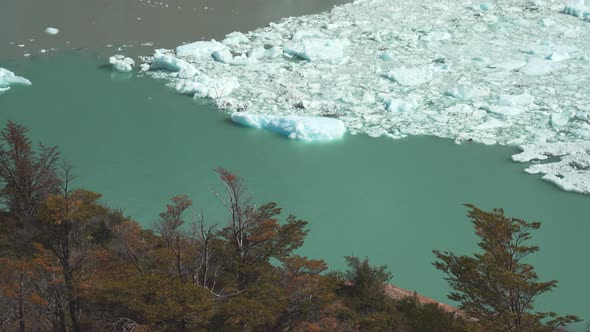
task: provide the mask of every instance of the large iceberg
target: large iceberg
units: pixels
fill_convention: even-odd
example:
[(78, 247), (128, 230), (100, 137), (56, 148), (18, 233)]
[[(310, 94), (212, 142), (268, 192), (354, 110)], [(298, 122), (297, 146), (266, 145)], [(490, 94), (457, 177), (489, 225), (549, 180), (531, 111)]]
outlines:
[(16, 75), (12, 72), (4, 68), (0, 68), (0, 93), (9, 90), (11, 85), (22, 85), (29, 86), (33, 83), (27, 79)]
[(295, 139), (305, 141), (328, 141), (338, 139), (342, 137), (346, 131), (344, 124), (341, 120), (323, 117), (282, 116), (257, 114), (253, 114), (242, 112), (236, 112), (231, 115), (232, 121), (248, 127), (270, 130), (281, 134), (291, 139)]
[[(288, 18), (255, 31), (230, 33), (222, 42), (206, 41), (179, 46), (175, 51), (158, 50), (143, 65), (148, 75), (166, 80), (181, 93), (214, 99), (215, 104), (241, 122), (279, 130), (286, 123), (295, 128), (293, 117), (326, 118), (341, 121), (350, 134), (363, 133), (373, 137), (385, 136), (396, 139), (414, 135), (430, 135), (452, 139), (459, 143), (467, 141), (518, 146), (529, 151), (539, 151), (549, 145), (584, 146), (590, 139), (590, 41), (590, 11), (583, 0), (566, 1), (567, 5), (555, 0), (502, 0), (501, 4), (450, 0), (433, 1), (427, 7), (420, 1), (358, 0), (321, 14)], [(527, 165), (527, 171), (545, 173), (544, 178), (567, 190), (590, 193), (590, 170), (584, 164), (589, 151), (568, 149), (554, 157), (558, 162)], [(293, 134), (294, 138), (315, 139), (314, 135)], [(515, 158), (528, 163), (532, 160)], [(288, 135), (296, 131), (284, 131)]]

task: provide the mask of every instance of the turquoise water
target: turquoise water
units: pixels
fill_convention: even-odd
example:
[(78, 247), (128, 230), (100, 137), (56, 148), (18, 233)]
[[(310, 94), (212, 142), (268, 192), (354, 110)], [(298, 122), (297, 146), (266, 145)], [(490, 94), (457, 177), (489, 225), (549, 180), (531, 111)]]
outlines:
[(443, 301), (448, 289), (441, 275), (431, 266), (433, 249), (451, 250), (460, 253), (472, 252), (476, 241), (462, 203), (473, 203), (483, 208), (504, 207), (508, 215), (543, 222), (542, 229), (534, 235), (534, 242), (541, 245), (541, 252), (532, 259), (542, 279), (560, 280), (557, 290), (538, 301), (539, 309), (574, 313), (590, 319), (590, 290), (587, 285), (590, 258), (589, 223), (590, 197), (561, 191), (551, 184), (523, 172), (524, 165), (509, 161), (514, 148), (472, 144), (456, 145), (452, 141), (426, 137), (415, 137), (403, 140), (377, 139), (364, 136), (347, 136), (341, 141), (325, 144), (309, 144), (285, 139), (273, 133), (237, 127), (205, 102), (178, 95), (164, 87), (164, 81), (115, 75), (101, 66), (102, 60), (89, 55), (71, 54), (1, 65), (33, 81), (32, 87), (16, 87), (0, 96), (0, 122), (13, 119), (28, 126), (34, 139), (59, 146), (64, 156), (76, 165), (79, 186), (103, 193), (105, 203), (120, 208), (146, 226), (150, 226), (171, 195), (184, 192), (190, 195), (209, 221), (223, 223), (225, 219), (209, 188), (218, 184), (213, 169), (222, 166), (236, 171), (245, 178), (259, 202), (277, 201), (289, 212), (309, 221), (311, 232), (301, 254), (326, 259), (332, 268), (342, 268), (345, 255), (369, 256), (374, 263), (388, 265), (394, 274), (393, 283)]

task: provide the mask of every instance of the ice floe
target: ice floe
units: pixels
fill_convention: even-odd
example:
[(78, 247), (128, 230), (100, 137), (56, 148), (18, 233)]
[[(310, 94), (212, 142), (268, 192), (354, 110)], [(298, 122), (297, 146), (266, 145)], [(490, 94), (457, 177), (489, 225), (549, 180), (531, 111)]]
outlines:
[[(553, 155), (557, 162), (539, 163), (528, 166), (527, 171), (545, 173), (544, 178), (567, 190), (590, 193), (590, 170), (586, 166), (590, 151), (585, 147), (590, 138), (590, 38), (590, 11), (583, 0), (568, 1), (540, 0), (531, 1), (511, 0), (492, 2), (442, 0), (425, 4), (420, 1), (358, 0), (321, 14), (288, 18), (251, 32), (232, 32), (221, 41), (201, 41), (180, 46), (173, 50), (156, 50), (153, 56), (146, 58), (142, 68), (148, 75), (165, 80), (180, 93), (213, 99), (215, 104), (229, 113), (235, 121), (249, 126), (272, 129), (297, 139), (313, 140), (324, 136), (299, 133), (294, 127), (311, 125), (313, 117), (341, 122), (349, 133), (400, 138), (415, 135), (430, 135), (452, 139), (459, 143), (467, 141), (518, 146), (539, 156)], [(540, 158), (526, 159), (521, 156), (516, 161), (530, 162)]]
[(123, 73), (132, 71), (133, 67), (135, 64), (134, 60), (132, 58), (126, 57), (123, 55), (114, 55), (109, 58), (109, 62), (112, 66), (115, 71), (121, 72)]
[[(590, 141), (582, 141), (578, 142), (566, 142), (535, 144), (529, 144), (522, 146), (523, 152), (512, 156), (513, 160), (522, 162), (537, 161), (537, 163), (531, 165), (525, 171), (532, 174), (544, 173), (543, 179), (554, 183), (562, 189), (581, 193), (590, 194), (590, 189), (587, 185), (590, 168)], [(540, 162), (553, 157), (561, 158), (558, 161)]]
[(342, 137), (346, 131), (344, 124), (341, 120), (323, 117), (284, 116), (253, 114), (242, 112), (236, 112), (231, 115), (232, 121), (248, 127), (266, 129), (277, 132), (292, 139), (307, 141), (328, 141), (338, 139)]
[(4, 68), (0, 68), (0, 93), (4, 92), (9, 90), (11, 85), (21, 85), (30, 86), (32, 83), (28, 79), (16, 75), (12, 72)]

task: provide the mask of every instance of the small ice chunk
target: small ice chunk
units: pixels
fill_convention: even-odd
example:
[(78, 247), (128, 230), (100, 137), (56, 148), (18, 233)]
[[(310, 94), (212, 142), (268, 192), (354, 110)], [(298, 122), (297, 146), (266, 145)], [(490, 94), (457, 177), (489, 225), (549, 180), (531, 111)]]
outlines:
[(528, 64), (521, 69), (521, 72), (528, 76), (538, 76), (545, 75), (555, 70), (563, 68), (562, 65), (555, 64), (550, 61), (538, 59), (532, 59)]
[(465, 101), (474, 99), (479, 97), (483, 97), (489, 95), (489, 90), (484, 88), (466, 85), (461, 85), (451, 90), (446, 92), (446, 95), (450, 96), (456, 99)]
[(198, 72), (196, 68), (191, 64), (183, 60), (177, 58), (172, 55), (167, 53), (166, 50), (160, 49), (155, 51), (152, 62), (150, 66), (150, 70), (156, 70), (161, 69), (173, 72), (179, 72), (179, 76), (186, 77), (190, 77), (196, 75)]
[(488, 11), (492, 9), (493, 7), (493, 5), (489, 3), (481, 3), (479, 6), (482, 11)]
[(517, 95), (500, 95), (497, 101), (497, 105), (504, 106), (521, 106), (528, 107), (532, 105), (534, 101), (534, 97), (527, 93)]
[(548, 60), (549, 60), (557, 62), (566, 60), (570, 58), (570, 55), (566, 52), (561, 53), (557, 52), (555, 52), (545, 58)]
[(176, 55), (182, 57), (191, 57), (196, 59), (205, 60), (210, 59), (213, 52), (221, 50), (228, 47), (221, 43), (214, 40), (210, 41), (200, 41), (180, 46), (177, 47), (175, 51)]
[(342, 137), (346, 131), (345, 125), (341, 120), (337, 119), (323, 117), (285, 116), (253, 114), (242, 112), (236, 112), (231, 115), (231, 120), (244, 126), (274, 131), (293, 139), (305, 141), (328, 141), (338, 139)]
[(109, 58), (109, 63), (112, 65), (113, 69), (119, 72), (128, 72), (132, 71), (132, 67), (136, 64), (132, 58), (126, 57), (123, 55), (114, 55)]
[(290, 43), (283, 48), (284, 52), (302, 59), (315, 62), (316, 61), (325, 61), (334, 64), (338, 64), (343, 62), (345, 48), (349, 44), (348, 40), (342, 39), (307, 38), (299, 42), (294, 42)]
[(432, 71), (428, 69), (424, 68), (410, 67), (404, 68), (399, 68), (389, 71), (385, 76), (401, 85), (406, 86), (414, 86), (423, 84), (428, 82), (432, 80)]
[(503, 69), (507, 71), (511, 71), (515, 69), (523, 67), (527, 65), (527, 62), (520, 61), (516, 60), (508, 60), (510, 61), (506, 61), (494, 64), (489, 66), (490, 68), (494, 68)]
[(284, 41), (280, 33), (276, 32), (257, 32), (252, 35), (258, 40), (258, 41), (265, 45), (275, 46), (279, 46), (283, 44)]
[(389, 98), (385, 99), (385, 110), (392, 112), (408, 112), (413, 110), (419, 106), (419, 97), (416, 95), (412, 95), (405, 99), (406, 100), (394, 98)]
[(381, 52), (380, 58), (385, 61), (390, 61), (394, 60), (394, 57), (388, 52), (383, 52), (382, 54)]
[(239, 83), (237, 77), (232, 77), (210, 78), (205, 75), (200, 75), (190, 80), (182, 80), (175, 86), (178, 93), (192, 95), (196, 98), (208, 98), (215, 99), (225, 97), (231, 94), (233, 90), (239, 87)]
[(569, 119), (574, 115), (570, 112), (566, 111), (562, 112), (551, 113), (551, 123), (553, 127), (563, 127), (567, 125), (569, 121)]
[(9, 90), (11, 85), (22, 85), (29, 86), (33, 84), (27, 79), (23, 77), (17, 76), (12, 72), (4, 68), (0, 68), (0, 92), (3, 92)]
[(226, 38), (221, 42), (224, 44), (228, 46), (234, 46), (242, 44), (249, 43), (249, 40), (243, 33), (239, 32), (233, 32), (231, 33), (226, 35)]
[(233, 59), (233, 57), (229, 49), (223, 49), (215, 51), (211, 54), (211, 55), (215, 61), (216, 61), (224, 63), (231, 63)]
[(51, 27), (47, 27), (45, 30), (46, 33), (50, 35), (57, 35), (60, 31), (59, 29)]
[(488, 130), (506, 127), (507, 127), (511, 125), (507, 123), (495, 118), (488, 118), (487, 120), (479, 125), (474, 127), (473, 129), (478, 130)]
[(441, 31), (434, 31), (420, 37), (420, 40), (429, 42), (430, 41), (441, 41), (451, 39), (451, 35), (447, 32)]

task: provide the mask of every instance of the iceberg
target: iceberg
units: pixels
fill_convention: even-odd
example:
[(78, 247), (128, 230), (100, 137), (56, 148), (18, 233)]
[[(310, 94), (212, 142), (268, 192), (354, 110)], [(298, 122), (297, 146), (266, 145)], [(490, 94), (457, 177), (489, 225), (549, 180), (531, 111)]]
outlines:
[(4, 68), (0, 68), (0, 93), (9, 90), (11, 85), (22, 85), (29, 86), (33, 84), (27, 79), (16, 75), (12, 72)]
[(346, 131), (344, 124), (341, 120), (323, 117), (282, 116), (256, 114), (252, 114), (243, 112), (236, 112), (231, 115), (231, 120), (239, 124), (249, 127), (270, 130), (286, 136), (291, 139), (306, 141), (329, 141), (341, 138)]
[[(396, 139), (417, 135), (428, 135), (451, 139), (459, 143), (467, 140), (487, 144), (543, 147), (547, 144), (580, 144), (590, 140), (590, 89), (586, 73), (590, 72), (590, 12), (585, 0), (570, 1), (565, 7), (554, 0), (535, 0), (528, 5), (519, 0), (503, 0), (501, 6), (491, 1), (467, 1), (463, 6), (452, 0), (441, 0), (426, 6), (420, 1), (356, 0), (325, 13), (289, 18), (249, 32), (232, 32), (220, 41), (204, 41), (178, 46), (175, 51), (157, 50), (142, 66), (147, 75), (163, 80), (179, 92), (199, 98), (210, 98), (216, 106), (243, 123), (275, 130), (296, 137), (310, 137), (295, 131), (297, 121), (289, 117), (338, 119), (348, 133)], [(590, 183), (578, 180), (584, 176), (590, 179), (590, 171), (583, 166), (586, 151), (566, 150), (560, 158), (577, 166), (541, 164), (526, 169), (546, 174), (546, 179), (565, 189), (583, 192), (590, 190)]]
[(132, 58), (126, 57), (123, 55), (114, 55), (109, 58), (109, 62), (112, 66), (114, 70), (120, 72), (124, 73), (132, 71), (132, 69), (135, 64), (134, 60)]

